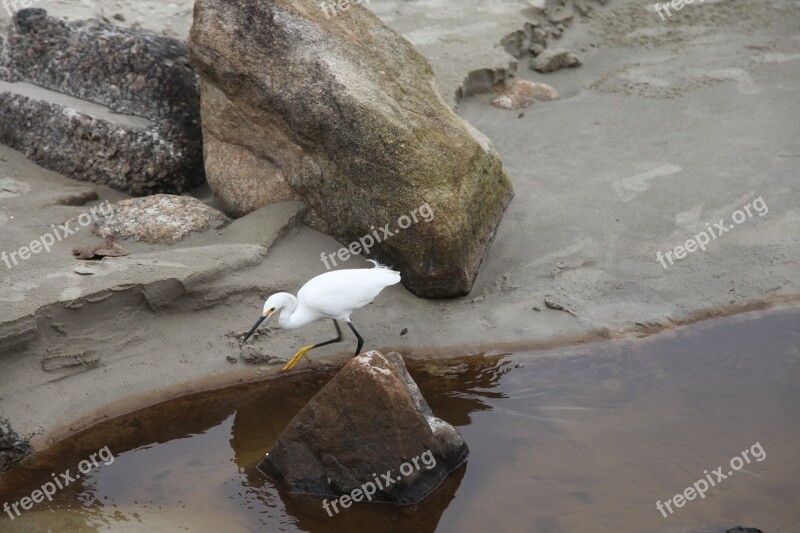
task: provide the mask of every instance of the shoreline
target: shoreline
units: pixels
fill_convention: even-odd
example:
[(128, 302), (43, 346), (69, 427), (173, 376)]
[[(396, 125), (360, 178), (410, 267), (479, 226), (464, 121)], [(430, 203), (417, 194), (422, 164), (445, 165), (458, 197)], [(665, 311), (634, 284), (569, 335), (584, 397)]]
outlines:
[[(714, 321), (730, 319), (753, 320), (763, 314), (789, 314), (800, 312), (800, 296), (789, 302), (755, 302), (751, 305), (719, 312), (709, 310), (695, 320), (688, 320), (645, 334), (636, 329), (618, 333), (613, 336), (591, 335), (580, 338), (554, 339), (548, 342), (520, 343), (496, 343), (472, 347), (462, 346), (449, 350), (440, 348), (430, 354), (431, 350), (419, 349), (417, 353), (402, 353), (403, 359), (412, 360), (411, 364), (436, 363), (470, 357), (489, 357), (508, 356), (513, 357), (519, 353), (526, 356), (548, 356), (550, 352), (563, 350), (573, 347), (605, 342), (634, 342), (644, 338), (657, 337), (704, 323), (711, 325)], [(30, 441), (35, 453), (46, 450), (62, 441), (105, 421), (157, 405), (164, 402), (186, 396), (223, 389), (238, 385), (257, 383), (268, 383), (291, 375), (295, 379), (302, 379), (303, 374), (331, 371), (341, 368), (351, 356), (344, 354), (325, 356), (325, 361), (287, 374), (278, 371), (263, 375), (254, 375), (245, 371), (176, 384), (172, 388), (159, 390), (156, 394), (150, 392), (142, 396), (121, 399), (81, 418), (64, 425), (54, 427), (49, 434), (40, 436)], [(397, 350), (384, 347), (374, 348), (383, 353)], [(274, 369), (279, 370), (280, 366), (276, 365)]]

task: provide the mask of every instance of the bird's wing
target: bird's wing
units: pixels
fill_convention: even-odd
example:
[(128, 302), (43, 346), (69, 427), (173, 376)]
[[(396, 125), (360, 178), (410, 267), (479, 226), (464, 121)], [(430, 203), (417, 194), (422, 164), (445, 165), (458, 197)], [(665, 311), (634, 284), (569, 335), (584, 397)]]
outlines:
[(387, 268), (373, 268), (371, 269), (345, 269), (324, 273), (309, 280), (298, 292), (298, 300), (300, 304), (333, 318), (348, 317), (352, 311), (371, 303), (383, 289), (400, 281), (400, 273)]

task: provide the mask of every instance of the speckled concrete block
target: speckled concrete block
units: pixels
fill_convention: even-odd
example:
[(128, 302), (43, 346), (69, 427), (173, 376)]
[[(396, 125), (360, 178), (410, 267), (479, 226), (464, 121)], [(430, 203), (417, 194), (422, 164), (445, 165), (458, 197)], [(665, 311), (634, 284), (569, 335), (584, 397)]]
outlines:
[(66, 22), (50, 17), (41, 9), (25, 9), (16, 14), (4, 42), (0, 37), (0, 142), (21, 151), (38, 164), (76, 179), (101, 183), (134, 195), (182, 192), (204, 182), (199, 110), (199, 91), (195, 74), (188, 62), (186, 43), (144, 31), (86, 22)]

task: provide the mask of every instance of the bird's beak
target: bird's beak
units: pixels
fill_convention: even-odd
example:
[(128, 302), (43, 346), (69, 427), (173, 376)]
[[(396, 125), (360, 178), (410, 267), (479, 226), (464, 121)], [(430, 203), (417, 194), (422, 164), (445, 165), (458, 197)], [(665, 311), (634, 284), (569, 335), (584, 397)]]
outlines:
[(251, 329), (240, 343), (240, 346), (243, 346), (245, 342), (249, 339), (256, 330), (275, 310), (269, 310), (264, 312), (260, 318), (259, 318)]

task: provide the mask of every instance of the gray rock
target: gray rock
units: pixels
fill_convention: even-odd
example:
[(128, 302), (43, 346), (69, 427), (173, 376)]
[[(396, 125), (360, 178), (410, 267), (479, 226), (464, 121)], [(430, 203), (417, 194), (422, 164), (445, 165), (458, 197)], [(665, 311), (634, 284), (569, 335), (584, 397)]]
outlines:
[(219, 227), (230, 220), (224, 214), (192, 197), (159, 194), (142, 198), (124, 200), (107, 206), (97, 212), (97, 219), (94, 232), (103, 238), (114, 237), (120, 239), (130, 239), (152, 243), (172, 243), (180, 240), (192, 232), (199, 232), (211, 228)]
[(531, 60), (530, 66), (534, 70), (544, 73), (550, 72), (564, 68), (580, 66), (582, 64), (578, 57), (570, 51), (565, 49), (546, 49)]
[[(375, 490), (367, 500), (375, 502), (389, 502), (407, 505), (419, 502), (439, 486), (449, 474), (466, 460), (469, 450), (461, 435), (453, 426), (435, 417), (409, 374), (400, 355), (396, 353), (383, 354), (371, 350), (352, 359), (298, 413), (281, 435), (272, 450), (259, 465), (259, 469), (291, 492), (333, 497), (350, 494), (355, 490), (372, 492), (366, 484), (371, 483)], [(390, 484), (381, 476), (389, 472)]]
[(545, 51), (545, 47), (542, 45), (534, 43), (530, 45), (529, 50), (535, 57)]
[(555, 100), (560, 98), (559, 94), (556, 89), (551, 86), (546, 84), (533, 82), (526, 80), (518, 80), (513, 83), (504, 87), (498, 95), (490, 102), (493, 106), (504, 109), (515, 110), (530, 107), (536, 100), (543, 101), (548, 101)]
[(43, 166), (77, 179), (101, 183), (134, 195), (168, 192), (177, 193), (201, 184), (204, 178), (199, 110), (199, 92), (195, 75), (188, 62), (188, 52), (185, 43), (145, 31), (84, 22), (69, 23), (50, 17), (41, 9), (23, 9), (14, 16), (6, 42), (0, 42), (0, 142), (23, 152), (28, 157)]
[[(438, 94), (430, 64), (403, 38), (385, 25), (367, 9), (357, 4), (328, 20), (314, 0), (237, 0), (197, 0), (190, 38), (191, 59), (200, 76), (207, 178), (228, 212), (238, 216), (267, 204), (298, 197), (310, 205), (314, 226), (348, 244), (368, 235), (375, 243), (366, 254), (401, 270), (405, 286), (422, 297), (452, 297), (468, 293), (513, 190), (491, 141), (453, 113)], [(399, 218), (427, 204), (436, 217), (428, 222), (420, 220), (399, 231)], [(391, 237), (378, 229), (386, 226)]]
[(29, 442), (18, 435), (11, 427), (7, 419), (0, 419), (0, 472), (8, 470), (13, 466), (13, 464), (32, 454), (33, 450)]

